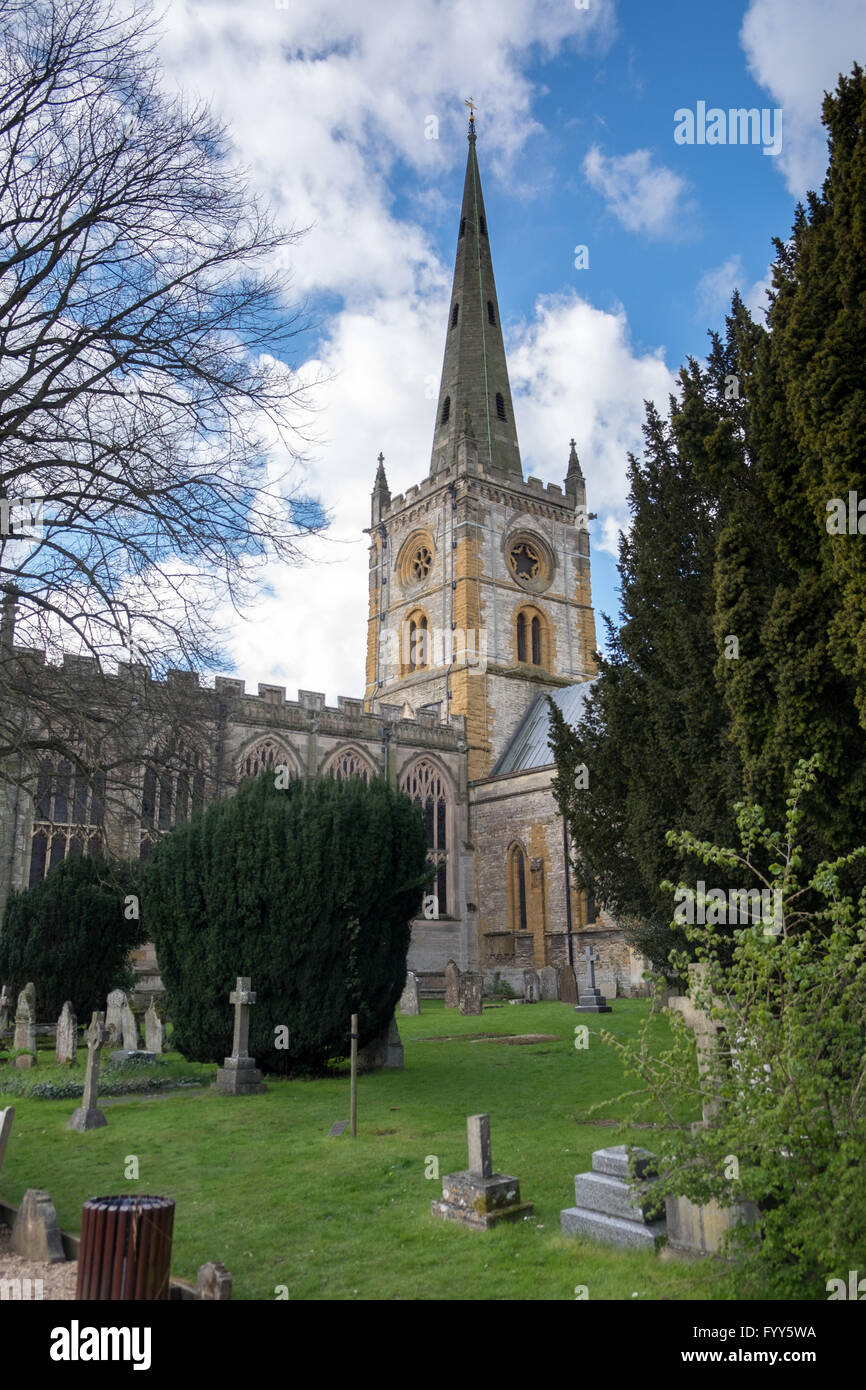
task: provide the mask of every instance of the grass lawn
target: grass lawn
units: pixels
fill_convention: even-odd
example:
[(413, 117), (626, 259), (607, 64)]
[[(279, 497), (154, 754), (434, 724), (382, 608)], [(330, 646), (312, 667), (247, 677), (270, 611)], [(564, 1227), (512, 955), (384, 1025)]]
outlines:
[[(579, 1015), (561, 1002), (485, 1009), (483, 1017), (463, 1017), (440, 1002), (424, 1002), (421, 1017), (398, 1019), (406, 1054), (405, 1069), (359, 1078), (359, 1137), (327, 1138), (332, 1122), (348, 1117), (348, 1078), (339, 1076), (306, 1081), (270, 1081), (267, 1095), (232, 1099), (203, 1090), (175, 1091), (154, 1099), (120, 1098), (104, 1106), (108, 1127), (82, 1135), (64, 1128), (76, 1102), (0, 1096), (0, 1106), (14, 1104), (16, 1115), (0, 1181), (1, 1196), (16, 1204), (29, 1186), (49, 1191), (64, 1229), (79, 1232), (81, 1203), (89, 1197), (136, 1191), (174, 1197), (176, 1205), (172, 1274), (192, 1280), (200, 1263), (220, 1259), (232, 1273), (236, 1299), (272, 1299), (282, 1284), (291, 1299), (575, 1299), (575, 1286), (586, 1286), (590, 1300), (725, 1298), (725, 1268), (715, 1261), (682, 1261), (620, 1251), (560, 1234), (559, 1212), (574, 1202), (574, 1174), (589, 1168), (592, 1149), (628, 1141), (653, 1149), (653, 1129), (630, 1130), (620, 1123), (625, 1105), (604, 1112), (608, 1120), (587, 1116), (592, 1104), (629, 1088), (615, 1052), (596, 1036), (603, 1027), (623, 1038), (635, 1035), (649, 1005), (643, 1000), (616, 1000), (611, 1015)], [(536, 1206), (533, 1219), (487, 1232), (471, 1231), (431, 1215), (431, 1200), (441, 1195), (441, 1182), (424, 1177), (435, 1156), (440, 1176), (466, 1167), (466, 1115), (490, 1113), (494, 1170), (519, 1177), (522, 1199)], [(557, 1040), (527, 1046), (471, 1039), (477, 1033), (547, 1033)], [(588, 1024), (591, 1045), (580, 1052), (573, 1046), (575, 1022)], [(190, 1068), (174, 1054), (172, 1070), (213, 1075), (216, 1067)], [(139, 1181), (124, 1178), (129, 1155), (139, 1158)], [(662, 1015), (655, 1024), (662, 1042), (668, 1026)], [(39, 1066), (40, 1077), (57, 1076), (58, 1068)]]

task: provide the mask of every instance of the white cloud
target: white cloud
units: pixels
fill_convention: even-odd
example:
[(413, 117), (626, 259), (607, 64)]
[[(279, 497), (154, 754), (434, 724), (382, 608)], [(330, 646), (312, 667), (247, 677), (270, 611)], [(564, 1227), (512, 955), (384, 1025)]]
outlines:
[(758, 321), (762, 322), (767, 307), (766, 292), (772, 285), (770, 265), (759, 279), (748, 285), (741, 257), (737, 255), (727, 258), (721, 265), (704, 272), (696, 286), (697, 318), (719, 320), (730, 311), (731, 300), (734, 290), (738, 289), (746, 306)]
[[(206, 97), (229, 124), (239, 159), (248, 168), (252, 184), (288, 224), (313, 230), (290, 254), (294, 295), (334, 295), (337, 305), (325, 323), (317, 359), (301, 365), (304, 380), (325, 373), (331, 380), (317, 391), (314, 446), (305, 482), (332, 512), (331, 530), (305, 547), (310, 562), (301, 569), (271, 564), (262, 594), (249, 620), (222, 613), (232, 666), (253, 691), (258, 681), (284, 684), (291, 699), (299, 687), (356, 696), (363, 691), (367, 602), (369, 500), (380, 448), (393, 495), (418, 482), (428, 470), (435, 404), (426, 386), (440, 374), (452, 267), (439, 259), (426, 228), (438, 214), (435, 175), (466, 157), (464, 95), (475, 98), (486, 178), (504, 177), (537, 125), (532, 116), (534, 90), (525, 70), (541, 51), (551, 57), (565, 48), (602, 51), (614, 33), (614, 5), (596, 0), (586, 12), (560, 0), (415, 0), (411, 7), (375, 0), (350, 7), (344, 0), (292, 0), (288, 10), (277, 10), (271, 0), (245, 5), (173, 1), (167, 11), (163, 57), (177, 85)], [(660, 357), (632, 357), (623, 313), (603, 314), (570, 295), (540, 302), (535, 318), (512, 334), (512, 379), (519, 393), (518, 423), (527, 469), (561, 483), (572, 433), (577, 436), (594, 510), (624, 516), (624, 450), (640, 446), (641, 397), (667, 391), (670, 378)], [(433, 183), (433, 193), (411, 192), (407, 208), (394, 211), (392, 173), (397, 160)], [(439, 118), (439, 140), (425, 140), (425, 120)]]
[(783, 111), (783, 148), (778, 160), (791, 193), (800, 198), (808, 188), (821, 188), (827, 161), (826, 133), (819, 119), (824, 92), (836, 89), (839, 74), (849, 74), (855, 61), (866, 61), (866, 6), (856, 0), (753, 0), (744, 17), (739, 37), (752, 75)]
[(664, 362), (663, 349), (637, 356), (630, 343), (627, 317), (621, 305), (613, 314), (595, 308), (574, 292), (539, 298), (533, 320), (522, 325), (510, 343), (509, 362), (524, 469), (548, 482), (562, 483), (567, 465), (570, 438), (574, 435), (586, 481), (588, 509), (598, 513), (599, 521), (593, 529), (595, 547), (617, 554), (618, 527), (627, 525), (627, 452), (641, 453), (643, 447), (644, 399), (653, 400), (663, 415), (677, 381)]
[(683, 217), (692, 211), (692, 205), (681, 202), (689, 186), (686, 181), (667, 167), (653, 164), (651, 152), (642, 148), (626, 155), (605, 157), (594, 144), (585, 157), (583, 169), (589, 184), (604, 196), (609, 210), (631, 232), (643, 232), (652, 237), (675, 234), (681, 225)]

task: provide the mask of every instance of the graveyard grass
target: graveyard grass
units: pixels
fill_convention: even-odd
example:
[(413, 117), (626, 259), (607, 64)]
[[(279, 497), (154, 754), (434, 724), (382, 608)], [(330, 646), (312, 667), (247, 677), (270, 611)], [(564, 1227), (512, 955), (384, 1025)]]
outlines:
[[(218, 1259), (232, 1272), (235, 1299), (274, 1299), (282, 1285), (291, 1299), (574, 1300), (581, 1285), (591, 1300), (715, 1299), (731, 1296), (729, 1268), (721, 1262), (680, 1260), (615, 1249), (560, 1234), (559, 1210), (574, 1203), (574, 1174), (589, 1169), (592, 1150), (625, 1141), (653, 1149), (653, 1130), (623, 1127), (624, 1103), (589, 1116), (593, 1104), (632, 1088), (614, 1051), (597, 1036), (603, 1027), (624, 1040), (635, 1036), (649, 1006), (645, 1000), (617, 1000), (611, 1015), (579, 1015), (561, 1002), (485, 1009), (482, 1016), (464, 1017), (437, 1001), (423, 1003), (421, 1016), (397, 1019), (406, 1054), (404, 1071), (381, 1071), (359, 1078), (358, 1137), (327, 1138), (332, 1122), (348, 1117), (347, 1076), (288, 1082), (267, 1078), (267, 1095), (226, 1097), (206, 1089), (178, 1091), (150, 1100), (120, 1098), (104, 1105), (108, 1127), (80, 1135), (65, 1128), (75, 1102), (6, 1096), (17, 1112), (0, 1182), (1, 1197), (18, 1204), (28, 1186), (48, 1189), (64, 1230), (79, 1232), (81, 1205), (88, 1197), (134, 1192), (171, 1196), (177, 1202), (171, 1274), (194, 1282), (198, 1264)], [(490, 1113), (494, 1171), (519, 1177), (522, 1200), (535, 1203), (532, 1219), (486, 1232), (473, 1231), (431, 1215), (431, 1201), (441, 1196), (441, 1176), (467, 1166), (466, 1115)], [(479, 1034), (548, 1033), (557, 1040), (528, 1045), (471, 1040)], [(589, 1028), (589, 1048), (574, 1049), (574, 1028), (579, 1021)], [(660, 1047), (666, 1041), (668, 1025), (663, 1015), (653, 1021)], [(138, 1158), (139, 1181), (124, 1178), (130, 1155)], [(439, 1179), (425, 1177), (437, 1158)], [(191, 1069), (174, 1054), (178, 1074)], [(197, 1068), (211, 1080), (217, 1066)]]

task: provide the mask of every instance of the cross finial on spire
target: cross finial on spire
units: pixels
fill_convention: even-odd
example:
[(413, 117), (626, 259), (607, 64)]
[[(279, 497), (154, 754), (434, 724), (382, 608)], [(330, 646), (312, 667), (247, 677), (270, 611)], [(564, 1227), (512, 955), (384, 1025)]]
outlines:
[(384, 455), (381, 450), (378, 456), (377, 461), (380, 465), (384, 465)]

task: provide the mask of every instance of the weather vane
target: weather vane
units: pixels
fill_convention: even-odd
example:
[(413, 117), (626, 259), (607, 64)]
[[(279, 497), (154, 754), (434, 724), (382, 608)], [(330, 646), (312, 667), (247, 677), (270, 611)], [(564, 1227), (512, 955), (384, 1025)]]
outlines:
[(470, 120), (474, 121), (475, 111), (475, 104), (473, 99), (469, 97), (464, 103), (470, 110)]

